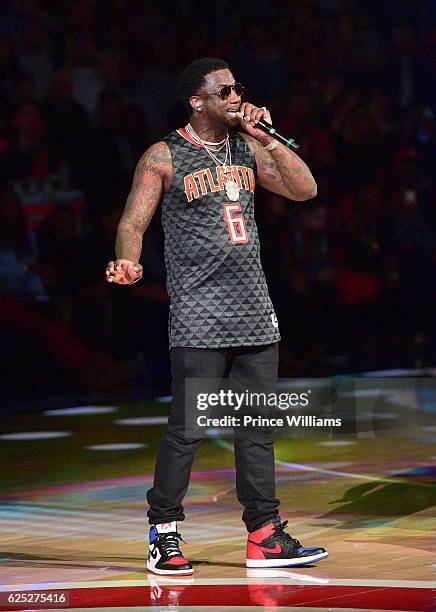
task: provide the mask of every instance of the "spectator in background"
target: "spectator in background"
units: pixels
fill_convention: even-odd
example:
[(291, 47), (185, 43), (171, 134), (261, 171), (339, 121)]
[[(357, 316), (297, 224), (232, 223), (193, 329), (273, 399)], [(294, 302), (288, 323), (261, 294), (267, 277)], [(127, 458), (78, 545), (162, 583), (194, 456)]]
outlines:
[(295, 359), (305, 350), (294, 342), (296, 322), (294, 307), (296, 299), (291, 290), (292, 280), (292, 231), (295, 212), (294, 207), (290, 207), (288, 201), (281, 196), (267, 193), (261, 189), (258, 195), (256, 215), (262, 247), (261, 252), (262, 264), (268, 283), (269, 292), (280, 323), (280, 330), (282, 341), (279, 346), (280, 352), (280, 376), (293, 376), (300, 372)]
[(346, 166), (346, 170), (344, 178), (350, 188), (364, 178), (364, 173), (374, 173), (382, 160), (389, 160), (389, 149), (391, 145), (388, 138), (389, 126), (386, 119), (389, 108), (389, 101), (380, 91), (367, 92), (357, 88), (348, 91), (348, 92), (340, 102), (332, 119), (330, 128), (334, 136), (337, 154)]
[(388, 90), (393, 103), (394, 110), (398, 113), (410, 108), (413, 103), (422, 103), (426, 102), (423, 85), (427, 77), (425, 69), (426, 57), (418, 57), (415, 33), (412, 28), (404, 25), (398, 25), (393, 28), (392, 35), (392, 44), (386, 73)]
[(43, 283), (39, 275), (31, 269), (36, 259), (36, 248), (33, 238), (27, 230), (20, 200), (10, 185), (3, 183), (0, 187), (0, 295), (10, 295), (23, 300), (46, 301), (47, 297)]
[(73, 100), (71, 78), (66, 70), (60, 70), (54, 74), (50, 84), (49, 93), (43, 104), (44, 117), (47, 128), (47, 140), (51, 149), (56, 150), (61, 157), (66, 160), (71, 170), (70, 185), (77, 187), (83, 187), (85, 183), (89, 166), (92, 162), (89, 156), (90, 130), (90, 123), (87, 115), (83, 107)]
[(13, 113), (12, 122), (14, 130), (14, 135), (10, 145), (0, 158), (0, 178), (4, 180), (29, 180), (33, 179), (43, 180), (61, 169), (63, 161), (59, 152), (50, 148), (45, 135), (45, 127), (39, 105), (33, 101), (23, 102)]
[[(119, 361), (134, 364), (139, 354), (147, 361), (149, 368), (158, 378), (169, 373), (165, 371), (162, 375), (162, 370), (167, 367), (167, 341), (166, 337), (168, 298), (164, 285), (165, 269), (161, 258), (154, 244), (151, 230), (143, 239), (143, 248), (140, 262), (143, 267), (143, 282), (126, 292), (123, 286), (110, 286), (101, 274), (101, 266), (113, 253), (113, 246), (116, 235), (118, 223), (124, 209), (117, 204), (113, 204), (98, 217), (95, 225), (80, 241), (74, 266), (82, 270), (82, 291), (73, 299), (73, 310), (72, 327), (78, 335), (89, 340), (96, 350), (105, 350), (116, 356)], [(161, 368), (160, 372), (156, 373), (156, 367)]]
[[(69, 387), (74, 393), (81, 388), (91, 391), (104, 388), (114, 390), (116, 386), (126, 384), (111, 357), (94, 351), (84, 342), (77, 338), (65, 323), (53, 320), (45, 304), (48, 300), (41, 278), (34, 270), (36, 251), (32, 236), (27, 230), (20, 201), (10, 185), (3, 183), (0, 187), (0, 338), (7, 348), (7, 359), (4, 364), (5, 379), (9, 383), (4, 390), (5, 397), (15, 401), (22, 391), (30, 391), (32, 399), (35, 394), (63, 392)], [(18, 382), (22, 386), (23, 377), (26, 382), (23, 389), (17, 389)], [(17, 372), (21, 375), (18, 381)]]
[(337, 279), (337, 286), (342, 307), (342, 328), (346, 330), (346, 347), (350, 357), (348, 365), (355, 370), (376, 367), (387, 355), (388, 334), (392, 331), (391, 318), (389, 310), (392, 306), (392, 261), (390, 255), (390, 246), (392, 242), (392, 213), (386, 209), (389, 193), (387, 185), (370, 176), (366, 176), (356, 183), (354, 188), (341, 198), (337, 224), (341, 229), (341, 239), (344, 253), (342, 270)]
[(84, 108), (91, 120), (95, 120), (97, 111), (97, 106), (99, 97), (104, 88), (104, 80), (97, 53), (92, 40), (81, 40), (77, 41), (70, 38), (68, 42), (68, 55), (66, 67), (69, 68), (73, 87), (73, 99)]
[(435, 277), (436, 251), (436, 233), (425, 222), (418, 213), (418, 198), (416, 190), (398, 187), (394, 197), (395, 206), (394, 229), (394, 243), (397, 247), (396, 259), (398, 268), (398, 306), (400, 314), (400, 323), (406, 333), (406, 342), (418, 342), (426, 344), (430, 359), (435, 345), (434, 331)]
[(309, 91), (304, 91), (296, 92), (291, 96), (284, 109), (281, 119), (283, 123), (283, 132), (292, 134), (297, 142), (301, 143), (302, 149), (302, 154), (306, 159), (310, 159), (312, 165), (319, 170), (326, 172), (331, 172), (336, 162), (337, 162), (331, 138), (327, 129), (326, 125), (322, 125), (315, 111), (320, 104), (313, 92)]
[(170, 115), (177, 103), (174, 85), (177, 72), (175, 65), (178, 51), (172, 40), (155, 41), (154, 48), (150, 49), (147, 57), (149, 64), (144, 68), (134, 92), (134, 99), (137, 105), (141, 107), (152, 132), (153, 138), (161, 138), (168, 130)]
[(282, 198), (275, 196), (269, 203), (268, 214), (262, 215), (263, 229), (261, 235), (264, 242), (265, 268), (271, 295), (280, 317), (284, 366), (283, 375), (306, 374), (304, 360), (308, 363), (309, 371), (320, 373), (328, 367), (327, 357), (344, 350), (343, 341), (343, 332), (337, 329), (341, 324), (341, 305), (337, 282), (342, 267), (342, 255), (339, 240), (328, 227), (329, 210), (321, 201), (306, 205), (290, 208)]
[(24, 37), (23, 50), (19, 57), (19, 64), (22, 69), (33, 81), (33, 95), (38, 101), (43, 99), (47, 93), (53, 68), (51, 60), (47, 51), (47, 41), (43, 30), (36, 18), (26, 24), (24, 31)]
[[(92, 140), (90, 148), (90, 154), (92, 161), (92, 171), (89, 176), (89, 195), (93, 207), (100, 211), (114, 200), (114, 194), (120, 194), (120, 202), (129, 187), (132, 173), (148, 139), (143, 115), (138, 107), (129, 108), (120, 92), (107, 90), (100, 95), (98, 107), (99, 111), (99, 121), (92, 133)], [(137, 120), (133, 123), (133, 118)]]
[(71, 280), (74, 270), (78, 252), (80, 248), (76, 215), (72, 209), (65, 205), (57, 205), (48, 216), (42, 222), (36, 231), (36, 238), (39, 256), (37, 262), (38, 270), (44, 280), (47, 291), (52, 299), (71, 299), (78, 288), (72, 286)]
[[(293, 293), (295, 310), (299, 313), (293, 326), (297, 344), (312, 352), (316, 346), (320, 346), (324, 355), (334, 355), (343, 350), (340, 341), (342, 337), (341, 328), (341, 315), (339, 297), (336, 283), (338, 276), (338, 255), (339, 245), (337, 239), (333, 240), (328, 228), (329, 210), (320, 202), (315, 202), (312, 206), (301, 208), (292, 229), (291, 240), (291, 292)], [(293, 313), (289, 314), (294, 318)]]

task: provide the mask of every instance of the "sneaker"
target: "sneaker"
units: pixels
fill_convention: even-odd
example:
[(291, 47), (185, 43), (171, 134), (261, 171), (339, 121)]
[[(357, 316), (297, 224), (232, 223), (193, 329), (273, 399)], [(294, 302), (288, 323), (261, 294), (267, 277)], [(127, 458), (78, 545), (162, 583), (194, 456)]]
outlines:
[(184, 575), (193, 573), (193, 569), (189, 562), (184, 558), (180, 550), (178, 540), (183, 540), (181, 536), (177, 531), (177, 524), (176, 521), (154, 525), (151, 525), (149, 535), (149, 551), (147, 561), (147, 569), (151, 572), (161, 575)]
[(280, 522), (280, 516), (272, 521), (269, 521), (257, 530), (248, 534), (246, 557), (246, 566), (250, 568), (275, 567), (285, 567), (308, 564), (318, 561), (327, 557), (329, 553), (323, 548), (318, 547), (310, 548), (302, 547), (299, 541), (293, 538), (284, 531), (289, 521)]

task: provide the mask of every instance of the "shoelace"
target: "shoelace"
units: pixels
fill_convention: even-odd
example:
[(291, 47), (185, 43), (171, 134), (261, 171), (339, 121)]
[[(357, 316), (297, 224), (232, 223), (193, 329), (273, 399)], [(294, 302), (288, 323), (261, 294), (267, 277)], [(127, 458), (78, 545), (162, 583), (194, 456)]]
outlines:
[(179, 547), (178, 540), (180, 540), (185, 543), (186, 543), (179, 532), (172, 532), (167, 534), (159, 534), (159, 540), (168, 556), (172, 556), (181, 554)]
[(284, 529), (288, 526), (288, 522), (286, 519), (284, 522), (276, 524), (274, 527), (274, 533), (272, 537), (277, 540), (283, 545), (289, 547), (293, 549), (299, 548), (301, 546), (300, 542), (296, 539), (291, 537), (290, 534), (284, 532)]

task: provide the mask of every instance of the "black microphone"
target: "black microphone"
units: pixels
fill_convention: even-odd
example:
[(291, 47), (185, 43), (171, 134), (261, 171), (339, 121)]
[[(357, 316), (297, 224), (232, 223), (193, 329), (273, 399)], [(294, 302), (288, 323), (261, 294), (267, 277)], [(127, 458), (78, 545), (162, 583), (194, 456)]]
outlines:
[(295, 141), (294, 139), (286, 137), (278, 132), (273, 126), (261, 118), (255, 125), (255, 127), (270, 135), (274, 138), (279, 141), (287, 147), (295, 151), (296, 151), (301, 147)]

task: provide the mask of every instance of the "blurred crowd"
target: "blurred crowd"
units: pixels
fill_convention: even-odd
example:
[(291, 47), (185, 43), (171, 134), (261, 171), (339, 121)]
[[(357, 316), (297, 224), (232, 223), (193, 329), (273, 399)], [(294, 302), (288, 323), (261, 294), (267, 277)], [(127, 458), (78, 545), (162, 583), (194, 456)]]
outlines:
[(144, 280), (130, 289), (106, 284), (104, 266), (114, 255), (115, 233), (138, 158), (150, 144), (187, 121), (174, 86), (179, 72), (194, 57), (211, 56), (226, 58), (236, 78), (245, 84), (248, 100), (270, 109), (275, 124), (301, 144), (300, 152), (318, 182), (318, 197), (308, 203), (296, 204), (258, 189), (257, 216), (265, 271), (282, 330), (281, 374), (312, 376), (394, 367), (419, 367), (434, 364), (436, 224), (432, 176), (435, 142), (435, 4), (430, 0), (307, 0), (233, 3), (226, 0), (197, 4), (190, 0), (177, 3), (153, 0), (2, 0), (0, 8), (0, 335), (4, 350), (6, 376), (16, 382), (18, 366), (32, 392), (128, 386), (166, 386), (168, 379), (166, 323), (168, 304), (159, 212), (143, 239)]

